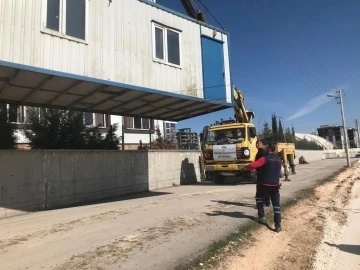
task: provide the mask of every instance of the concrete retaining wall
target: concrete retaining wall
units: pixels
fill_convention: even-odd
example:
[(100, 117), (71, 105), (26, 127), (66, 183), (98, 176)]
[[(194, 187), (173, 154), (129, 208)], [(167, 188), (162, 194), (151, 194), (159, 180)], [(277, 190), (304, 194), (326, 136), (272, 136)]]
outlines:
[(190, 184), (198, 182), (202, 178), (200, 177), (199, 158), (202, 152), (196, 151), (187, 151), (189, 152), (181, 151), (150, 151), (148, 156), (149, 162), (149, 189), (152, 190), (164, 188), (177, 185), (183, 185)]
[[(346, 156), (345, 150), (341, 149), (339, 150), (296, 150), (296, 164), (298, 164), (298, 160), (300, 156), (304, 156), (305, 159), (309, 162), (311, 162), (324, 159), (337, 158), (345, 158)], [(349, 149), (350, 157), (354, 158), (357, 153), (360, 153), (360, 148)]]
[(305, 160), (309, 162), (309, 163), (312, 162), (325, 159), (325, 151), (321, 150), (322, 151), (314, 150), (296, 150), (295, 157), (296, 157), (295, 162), (295, 164), (299, 164), (299, 159), (302, 155), (305, 159)]
[[(325, 151), (325, 158), (345, 158), (346, 156), (345, 150), (329, 150)], [(360, 148), (357, 148), (353, 149), (349, 149), (350, 157), (353, 158), (354, 158), (357, 153), (360, 153)]]
[[(200, 181), (199, 158), (202, 152), (196, 151), (24, 151), (0, 150), (0, 218), (20, 214), (25, 212), (58, 208), (71, 206), (83, 203), (93, 202), (98, 200), (115, 198), (124, 195), (165, 188), (177, 185), (191, 184)], [(345, 157), (344, 150), (309, 151), (303, 150), (296, 150), (296, 161), (298, 165), (298, 158), (303, 155), (307, 161), (311, 162), (327, 158)], [(360, 149), (352, 149), (350, 155), (354, 156)]]
[(0, 217), (12, 216), (23, 212), (64, 207), (92, 201), (117, 197), (122, 195), (140, 192), (148, 190), (149, 183), (148, 168), (148, 154), (144, 151), (0, 151)]

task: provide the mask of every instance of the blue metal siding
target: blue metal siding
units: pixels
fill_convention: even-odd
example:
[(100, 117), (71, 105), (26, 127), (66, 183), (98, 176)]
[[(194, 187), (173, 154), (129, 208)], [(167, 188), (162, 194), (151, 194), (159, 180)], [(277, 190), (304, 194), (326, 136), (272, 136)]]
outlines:
[(225, 70), (224, 67), (224, 57), (223, 44), (222, 42), (212, 38), (204, 36), (201, 37), (203, 73), (204, 97), (205, 99), (214, 100), (221, 102), (226, 101), (226, 89), (224, 75)]

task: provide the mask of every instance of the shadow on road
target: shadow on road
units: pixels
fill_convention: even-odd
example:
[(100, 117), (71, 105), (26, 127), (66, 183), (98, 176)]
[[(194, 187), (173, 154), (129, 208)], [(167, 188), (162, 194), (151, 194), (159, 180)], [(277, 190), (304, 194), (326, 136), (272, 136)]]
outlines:
[(360, 245), (349, 245), (343, 244), (337, 245), (326, 242), (324, 243), (332, 247), (335, 247), (344, 252), (351, 253), (351, 254), (360, 255)]
[[(73, 207), (83, 206), (100, 204), (107, 203), (122, 201), (134, 200), (139, 199), (153, 197), (170, 195), (174, 193), (167, 192), (147, 191), (148, 192), (144, 192), (126, 195), (113, 198), (109, 199), (101, 199), (86, 203), (81, 203), (70, 206), (70, 208)], [(67, 207), (61, 207), (64, 208), (69, 208)]]
[[(214, 211), (211, 213), (206, 213), (206, 215), (211, 216), (225, 216), (233, 218), (243, 218), (251, 220), (255, 222), (257, 222), (257, 218), (253, 216), (248, 215), (243, 212), (236, 211), (230, 212), (218, 211)], [(258, 223), (264, 226), (269, 230), (275, 232), (275, 229), (271, 227), (270, 226), (270, 225), (266, 223), (264, 224)]]
[(217, 200), (211, 200), (211, 202), (213, 202), (226, 205), (232, 205), (237, 206), (248, 207), (253, 208), (257, 205), (248, 203), (236, 202), (227, 201)]
[(230, 212), (218, 211), (214, 211), (211, 213), (205, 213), (209, 216), (227, 216), (233, 218), (246, 218), (252, 220), (257, 220), (252, 216), (248, 215), (243, 212), (236, 211)]

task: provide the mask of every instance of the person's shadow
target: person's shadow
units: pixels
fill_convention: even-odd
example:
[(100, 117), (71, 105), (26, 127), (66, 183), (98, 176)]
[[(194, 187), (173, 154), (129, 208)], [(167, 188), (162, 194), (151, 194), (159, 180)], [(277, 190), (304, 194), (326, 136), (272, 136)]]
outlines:
[[(243, 212), (236, 211), (230, 212), (218, 211), (214, 211), (211, 213), (206, 213), (206, 215), (211, 216), (225, 216), (233, 218), (246, 218), (253, 221), (257, 222), (257, 218), (256, 218), (253, 216), (248, 215)], [(269, 230), (275, 232), (275, 229), (271, 228), (269, 224), (265, 223), (265, 224), (258, 223), (264, 226)]]
[(219, 200), (211, 200), (211, 202), (215, 202), (220, 204), (229, 205), (240, 206), (244, 207), (248, 207), (253, 208), (257, 206), (255, 204), (239, 202), (235, 202)]
[(352, 245), (342, 244), (338, 245), (329, 243), (330, 242), (325, 242), (328, 246), (335, 247), (344, 252), (351, 253), (351, 254), (360, 255), (360, 245)]

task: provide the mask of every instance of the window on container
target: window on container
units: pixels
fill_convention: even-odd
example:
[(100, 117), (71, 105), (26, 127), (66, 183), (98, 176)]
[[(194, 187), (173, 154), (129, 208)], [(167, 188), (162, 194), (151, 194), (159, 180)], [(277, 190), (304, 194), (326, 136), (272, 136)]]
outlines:
[(168, 62), (172, 64), (179, 65), (180, 65), (180, 42), (179, 33), (172, 31), (168, 29), (167, 32), (167, 45), (168, 51), (167, 49), (168, 55)]
[(159, 26), (154, 24), (154, 58), (161, 60), (168, 63), (176, 65), (180, 65), (180, 33), (165, 27)]
[(66, 35), (81, 39), (85, 39), (85, 21), (86, 5), (86, 1), (84, 0), (67, 0), (66, 3)]
[(52, 30), (59, 31), (60, 31), (60, 0), (47, 0), (47, 10), (46, 23), (46, 27)]
[(156, 58), (164, 60), (164, 30), (158, 27), (155, 27), (155, 56)]

